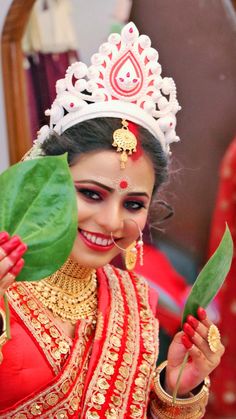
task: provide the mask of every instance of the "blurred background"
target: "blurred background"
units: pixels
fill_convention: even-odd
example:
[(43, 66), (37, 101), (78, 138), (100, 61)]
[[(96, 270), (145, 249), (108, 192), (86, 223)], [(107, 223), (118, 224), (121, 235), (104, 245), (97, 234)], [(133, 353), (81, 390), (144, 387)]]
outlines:
[[(162, 75), (173, 77), (177, 85), (178, 99), (182, 107), (177, 116), (177, 133), (182, 141), (172, 147), (171, 177), (159, 196), (174, 208), (175, 216), (159, 226), (154, 219), (151, 230), (152, 246), (159, 251), (160, 262), (156, 275), (162, 277), (163, 301), (166, 291), (173, 303), (180, 306), (189, 284), (193, 282), (200, 268), (215, 249), (224, 230), (225, 221), (229, 222), (233, 238), (236, 231), (236, 148), (234, 144), (236, 113), (236, 1), (225, 0), (51, 0), (5, 0), (1, 2), (0, 19), (1, 43), (0, 111), (1, 142), (0, 155), (0, 172), (19, 160), (27, 150), (35, 137), (39, 127), (46, 122), (44, 112), (54, 99), (56, 79), (62, 78), (68, 65), (78, 59), (88, 64), (91, 56), (106, 39), (110, 32), (119, 31), (126, 22), (132, 20), (141, 32), (151, 37), (153, 47), (158, 50), (162, 67)], [(236, 342), (229, 344), (236, 322), (236, 279), (232, 270), (218, 303), (217, 315), (221, 324), (225, 341), (231, 350), (216, 380), (219, 384), (212, 393), (212, 411), (208, 411), (208, 417), (236, 417), (236, 369), (231, 368), (235, 363), (231, 355)], [(175, 285), (170, 289), (165, 283), (169, 277)], [(171, 336), (171, 329), (163, 331)], [(151, 272), (140, 272), (148, 277)], [(161, 260), (163, 254), (169, 262)], [(156, 281), (152, 273), (151, 281)], [(181, 285), (182, 292), (177, 297)]]

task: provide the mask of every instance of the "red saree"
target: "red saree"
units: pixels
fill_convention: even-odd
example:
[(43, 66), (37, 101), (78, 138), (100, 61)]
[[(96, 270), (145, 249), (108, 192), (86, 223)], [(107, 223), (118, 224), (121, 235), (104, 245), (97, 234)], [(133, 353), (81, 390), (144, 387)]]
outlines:
[(82, 321), (78, 322), (74, 339), (66, 338), (31, 292), (31, 283), (16, 283), (8, 292), (12, 315), (12, 339), (3, 348), (4, 359), (0, 367), (0, 418), (25, 419), (37, 417), (44, 418), (111, 418), (146, 418), (152, 375), (156, 363), (158, 340), (157, 336), (158, 325), (149, 304), (149, 291), (146, 282), (129, 273), (115, 269), (109, 265), (98, 271), (98, 317), (96, 326), (90, 322)]

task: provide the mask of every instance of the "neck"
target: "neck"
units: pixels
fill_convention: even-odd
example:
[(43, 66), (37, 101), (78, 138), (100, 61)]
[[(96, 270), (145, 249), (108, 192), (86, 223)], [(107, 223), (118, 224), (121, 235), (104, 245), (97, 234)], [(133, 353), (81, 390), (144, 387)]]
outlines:
[(44, 306), (46, 308), (50, 309), (54, 315), (60, 317), (62, 321), (69, 321), (74, 325), (78, 319), (95, 319), (97, 311), (97, 286), (96, 273), (95, 269), (84, 267), (82, 267), (71, 259), (68, 259), (64, 265), (60, 269), (50, 276), (35, 284), (32, 283), (33, 291)]
[(94, 273), (95, 273), (95, 269), (90, 268), (82, 266), (70, 258), (61, 267), (61, 268), (53, 274), (47, 278), (46, 277), (46, 282), (52, 286), (54, 286), (69, 294), (76, 295), (80, 294), (87, 286), (90, 283)]

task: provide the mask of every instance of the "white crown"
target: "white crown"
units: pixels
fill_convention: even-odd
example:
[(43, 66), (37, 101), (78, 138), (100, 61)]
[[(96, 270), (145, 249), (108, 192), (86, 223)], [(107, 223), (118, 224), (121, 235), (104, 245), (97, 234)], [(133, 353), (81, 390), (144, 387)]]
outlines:
[(116, 117), (129, 120), (142, 126), (150, 131), (160, 142), (165, 153), (169, 153), (169, 144), (180, 140), (175, 131), (176, 121), (175, 115), (180, 108), (176, 96), (176, 87), (172, 78), (161, 77), (161, 66), (158, 61), (158, 52), (152, 47), (150, 38), (145, 35), (140, 35), (134, 23), (130, 22), (123, 28), (121, 35), (114, 33), (110, 35), (107, 42), (101, 45), (98, 52), (92, 56), (90, 68), (81, 62), (74, 63), (67, 69), (65, 78), (57, 81), (56, 88), (57, 95), (50, 109), (44, 113), (50, 117), (50, 127), (44, 125), (39, 132), (37, 142), (42, 143), (52, 129), (60, 134), (70, 127), (82, 121), (99, 117)]

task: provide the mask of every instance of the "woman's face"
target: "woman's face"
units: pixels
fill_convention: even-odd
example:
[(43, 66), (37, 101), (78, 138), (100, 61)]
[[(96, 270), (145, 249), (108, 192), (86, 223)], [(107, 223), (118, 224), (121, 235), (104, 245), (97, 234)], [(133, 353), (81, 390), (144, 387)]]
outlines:
[(111, 233), (118, 246), (125, 248), (139, 237), (138, 225), (142, 231), (146, 222), (155, 179), (153, 166), (149, 157), (143, 154), (136, 160), (128, 159), (125, 169), (121, 170), (120, 165), (120, 154), (113, 151), (97, 151), (81, 155), (76, 163), (70, 168), (77, 194), (78, 212), (78, 233), (72, 250), (71, 257), (82, 265), (96, 268), (105, 265), (121, 252), (114, 244), (111, 239)]

